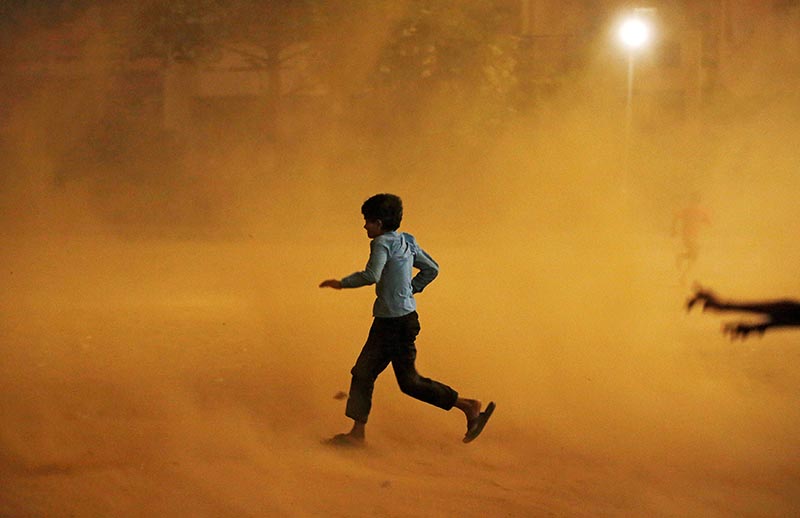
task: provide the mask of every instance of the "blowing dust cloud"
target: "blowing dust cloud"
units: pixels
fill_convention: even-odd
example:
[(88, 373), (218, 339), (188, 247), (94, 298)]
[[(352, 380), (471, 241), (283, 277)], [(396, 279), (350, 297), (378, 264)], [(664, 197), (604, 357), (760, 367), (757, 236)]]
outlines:
[[(732, 47), (720, 47), (714, 92), (655, 101), (659, 58), (640, 57), (630, 100), (626, 98), (627, 60), (610, 39), (614, 1), (584, 11), (571, 1), (551, 33), (587, 28), (563, 62), (540, 61), (554, 39), (536, 38), (539, 21), (521, 29), (519, 5), (492, 5), (508, 18), (476, 17), (485, 3), (437, 1), (348, 6), (264, 7), (284, 25), (280, 92), (262, 54), (245, 53), (244, 35), (260, 34), (250, 10), (260, 2), (235, 2), (242, 9), (195, 19), (231, 24), (188, 47), (175, 44), (192, 25), (173, 25), (178, 3), (44, 2), (38, 10), (20, 1), (0, 9), (3, 18), (0, 209), (0, 276), (0, 516), (345, 517), (522, 517), (541, 516), (774, 517), (800, 514), (800, 330), (785, 328), (731, 342), (719, 329), (742, 316), (685, 309), (696, 284), (737, 301), (800, 298), (800, 209), (797, 2), (728, 2)], [(402, 395), (389, 368), (377, 380), (366, 448), (346, 451), (320, 443), (353, 424), (344, 414), (350, 371), (369, 331), (375, 289), (322, 290), (318, 283), (363, 269), (371, 248), (359, 207), (375, 193), (395, 193), (404, 199), (403, 231), (411, 233), (440, 266), (440, 274), (416, 299), (422, 327), (416, 342), (418, 371), (498, 408), (478, 440), (463, 445), (464, 418)], [(548, 2), (521, 2), (547, 20)], [(204, 2), (178, 2), (188, 9), (213, 9)], [(626, 102), (634, 102), (632, 120), (626, 120)], [(672, 13), (659, 3), (656, 18)], [(513, 54), (528, 40), (529, 54)]]

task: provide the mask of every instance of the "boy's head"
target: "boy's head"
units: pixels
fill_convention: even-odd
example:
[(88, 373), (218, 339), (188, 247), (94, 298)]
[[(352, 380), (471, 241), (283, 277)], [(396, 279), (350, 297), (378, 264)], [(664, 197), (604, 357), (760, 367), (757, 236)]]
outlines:
[(366, 221), (380, 221), (382, 231), (389, 232), (399, 229), (403, 214), (402, 201), (398, 196), (391, 194), (377, 194), (366, 200), (361, 207), (361, 211)]

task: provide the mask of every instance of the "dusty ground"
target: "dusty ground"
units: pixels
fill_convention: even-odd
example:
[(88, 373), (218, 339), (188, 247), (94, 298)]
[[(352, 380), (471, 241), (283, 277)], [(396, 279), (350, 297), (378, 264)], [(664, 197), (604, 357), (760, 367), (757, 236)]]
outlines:
[[(418, 342), (420, 372), (452, 384), (464, 394), (498, 402), (495, 416), (478, 442), (462, 445), (463, 418), (401, 396), (389, 371), (378, 382), (366, 450), (345, 452), (321, 445), (320, 440), (349, 426), (336, 392), (347, 389), (348, 372), (368, 328), (371, 291), (339, 292), (317, 289), (319, 280), (359, 268), (367, 240), (353, 231), (353, 245), (270, 243), (256, 237), (223, 242), (133, 240), (105, 235), (9, 237), (4, 241), (0, 376), (0, 517), (186, 516), (404, 517), (657, 516), (662, 517), (794, 516), (800, 513), (799, 412), (800, 351), (795, 334), (784, 332), (733, 345), (718, 334), (718, 319), (681, 311), (688, 288), (677, 283), (668, 237), (655, 234), (633, 241), (625, 262), (598, 267), (585, 240), (580, 257), (552, 238), (548, 249), (520, 249), (496, 256), (491, 269), (505, 275), (476, 275), (470, 260), (479, 249), (446, 241), (426, 247), (447, 268), (420, 300), (423, 330)], [(610, 288), (618, 275), (625, 279), (615, 294)]]

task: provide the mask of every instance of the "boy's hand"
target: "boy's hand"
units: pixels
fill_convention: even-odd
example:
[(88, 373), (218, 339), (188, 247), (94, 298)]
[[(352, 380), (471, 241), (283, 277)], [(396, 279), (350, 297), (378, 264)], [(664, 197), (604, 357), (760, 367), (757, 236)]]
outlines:
[(339, 290), (342, 289), (342, 285), (340, 280), (334, 279), (330, 279), (322, 282), (319, 286), (321, 288), (327, 287)]

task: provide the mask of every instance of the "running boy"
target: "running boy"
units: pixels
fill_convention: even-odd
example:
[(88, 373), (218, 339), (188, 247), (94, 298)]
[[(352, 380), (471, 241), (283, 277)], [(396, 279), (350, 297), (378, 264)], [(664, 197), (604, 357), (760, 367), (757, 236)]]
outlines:
[[(470, 442), (480, 434), (496, 406), (492, 401), (482, 413), (480, 400), (461, 398), (455, 390), (439, 382), (420, 376), (415, 367), (416, 350), (415, 339), (420, 330), (414, 294), (419, 293), (438, 275), (439, 266), (416, 242), (412, 235), (398, 232), (403, 212), (401, 198), (391, 194), (377, 194), (364, 202), (361, 208), (370, 245), (370, 255), (365, 269), (340, 279), (324, 280), (319, 286), (336, 289), (353, 288), (376, 284), (376, 298), (373, 308), (373, 322), (366, 342), (351, 371), (352, 377), (345, 415), (354, 421), (352, 429), (348, 433), (336, 434), (329, 442), (337, 445), (360, 446), (365, 443), (365, 428), (370, 410), (374, 383), (380, 373), (391, 363), (401, 391), (409, 396), (446, 410), (456, 407), (465, 413), (467, 421), (467, 431), (462, 442)], [(412, 267), (420, 271), (412, 278)]]

